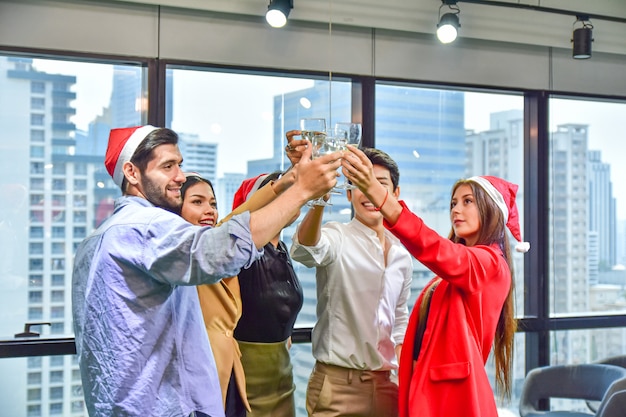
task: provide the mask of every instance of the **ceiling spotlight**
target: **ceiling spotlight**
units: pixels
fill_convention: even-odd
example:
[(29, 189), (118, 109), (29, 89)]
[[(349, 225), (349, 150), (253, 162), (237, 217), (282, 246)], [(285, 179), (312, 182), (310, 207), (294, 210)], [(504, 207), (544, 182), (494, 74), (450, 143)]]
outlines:
[[(461, 12), (457, 5), (457, 0), (442, 0), (442, 4), (439, 9), (439, 21), (437, 25), (437, 36), (441, 43), (447, 44), (453, 42), (457, 37), (458, 31), (460, 24), (458, 14)], [(442, 16), (442, 9), (447, 6), (447, 11)]]
[(576, 15), (577, 20), (573, 24), (574, 28), (579, 22), (581, 27), (574, 29), (572, 41), (573, 43), (573, 49), (572, 54), (574, 59), (587, 59), (591, 57), (592, 51), (592, 44), (593, 40), (592, 35), (593, 26), (589, 21), (589, 16), (583, 15)]
[(279, 28), (285, 26), (288, 17), (290, 12), (293, 7), (293, 0), (270, 0), (270, 1), (266, 15), (266, 20), (272, 27)]

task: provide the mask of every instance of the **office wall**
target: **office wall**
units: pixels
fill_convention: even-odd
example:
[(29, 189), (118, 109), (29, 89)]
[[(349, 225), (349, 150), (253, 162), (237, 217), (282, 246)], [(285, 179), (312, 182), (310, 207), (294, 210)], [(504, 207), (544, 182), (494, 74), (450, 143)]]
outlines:
[[(147, 57), (218, 64), (295, 70), (346, 73), (387, 78), (419, 80), (427, 82), (468, 84), (476, 86), (550, 90), (564, 92), (618, 96), (626, 97), (626, 44), (623, 53), (595, 52), (590, 60), (573, 60), (569, 48), (524, 43), (460, 38), (452, 45), (441, 45), (432, 34), (348, 26), (333, 24), (330, 31), (328, 24), (297, 21), (280, 30), (270, 28), (261, 16), (239, 15), (198, 10), (118, 2), (86, 1), (0, 0), (0, 46), (105, 54), (127, 57)], [(612, 22), (614, 35), (623, 29), (626, 35), (626, 26)], [(527, 34), (518, 39), (530, 39), (534, 29), (529, 25)], [(619, 50), (619, 45), (613, 45), (612, 50)]]

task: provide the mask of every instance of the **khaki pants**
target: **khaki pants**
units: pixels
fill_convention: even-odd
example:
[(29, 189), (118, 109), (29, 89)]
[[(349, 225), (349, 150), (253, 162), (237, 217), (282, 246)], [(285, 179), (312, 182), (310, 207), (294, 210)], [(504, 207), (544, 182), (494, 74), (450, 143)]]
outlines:
[(398, 386), (392, 379), (389, 371), (364, 371), (320, 363), (316, 362), (308, 383), (306, 399), (307, 414), (311, 417), (336, 417), (340, 416), (361, 417), (396, 417), (398, 413)]

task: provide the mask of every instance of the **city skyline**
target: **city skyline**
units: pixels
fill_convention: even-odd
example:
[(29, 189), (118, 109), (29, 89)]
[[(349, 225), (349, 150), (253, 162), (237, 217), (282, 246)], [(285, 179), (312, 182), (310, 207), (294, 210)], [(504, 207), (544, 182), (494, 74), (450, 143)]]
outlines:
[[(251, 159), (272, 159), (273, 126), (271, 100), (278, 92), (287, 93), (310, 87), (312, 82), (306, 79), (295, 79), (280, 77), (263, 77), (265, 83), (245, 84), (230, 82), (228, 74), (214, 73), (215, 76), (223, 76), (222, 91), (202, 95), (207, 100), (186, 103), (173, 117), (172, 128), (180, 132), (199, 135), (201, 141), (220, 143), (220, 156), (236, 162), (223, 167), (218, 160), (217, 175), (219, 179), (226, 173), (246, 174), (246, 160)], [(610, 149), (612, 141), (626, 137), (626, 124), (614, 122), (622, 118), (625, 109), (615, 107), (615, 103), (555, 98), (551, 102), (550, 133), (554, 132), (558, 125), (572, 123), (589, 125), (589, 149)], [(34, 59), (34, 66), (42, 71), (53, 73), (70, 73), (77, 76), (75, 90), (87, 90), (90, 94), (77, 96), (77, 113), (72, 119), (78, 129), (86, 131), (90, 122), (103, 112), (109, 102), (113, 84), (113, 67), (96, 64)], [(484, 131), (490, 128), (489, 114), (498, 111), (523, 108), (523, 97), (518, 94), (501, 94), (477, 92), (465, 92), (465, 126), (467, 130)], [(230, 97), (240, 103), (242, 97), (250, 98), (246, 91), (253, 87), (256, 92), (263, 91), (267, 99), (265, 105), (259, 105), (259, 100), (249, 102), (249, 110), (257, 107), (263, 110), (254, 112), (256, 118), (243, 121), (236, 118), (235, 114), (222, 114), (223, 109), (231, 108), (219, 100), (210, 101), (210, 97)], [(192, 77), (176, 77), (174, 83), (178, 86), (174, 102), (184, 102), (186, 97), (195, 96), (199, 85), (197, 77), (201, 77), (202, 71), (184, 71)], [(619, 152), (603, 152), (603, 160), (611, 166), (611, 181), (616, 185), (621, 178), (626, 178), (626, 167)], [(619, 220), (626, 220), (626, 187), (614, 187), (614, 196), (617, 202), (617, 216)], [(252, 130), (259, 139), (253, 146), (242, 149), (237, 135), (250, 135)], [(247, 123), (252, 123), (253, 129), (241, 130)], [(223, 140), (227, 134), (233, 135), (231, 140)], [(298, 127), (285, 127), (284, 131)], [(93, 89), (92, 85), (98, 85), (99, 89)], [(194, 95), (185, 92), (193, 91)]]
[[(15, 290), (11, 300), (17, 306), (26, 305), (17, 314), (31, 320), (51, 320), (54, 326), (43, 329), (43, 336), (63, 334), (72, 322), (67, 309), (73, 248), (95, 225), (102, 199), (119, 193), (102, 168), (101, 151), (95, 146), (86, 146), (76, 155), (76, 141), (101, 145), (106, 136), (104, 127), (115, 120), (114, 113), (130, 100), (125, 80), (120, 80), (116, 91), (108, 95), (101, 114), (89, 121), (88, 128), (96, 129), (102, 137), (91, 136), (91, 132), (69, 132), (81, 105), (80, 96), (90, 92), (71, 92), (75, 75), (29, 74), (27, 61), (15, 60), (17, 69), (3, 80), (14, 95), (31, 99), (14, 102), (21, 105), (10, 109), (32, 117), (6, 119), (12, 135), (22, 139), (12, 144), (20, 157), (18, 167), (30, 203), (28, 211), (15, 212), (12, 216), (30, 230), (27, 237), (28, 251), (12, 259), (25, 278)], [(402, 168), (403, 176), (419, 183), (411, 194), (448, 195), (450, 178), (444, 176), (459, 173), (468, 168), (468, 160), (476, 160), (475, 168), (509, 177), (509, 168), (519, 175), (520, 143), (523, 126), (521, 108), (509, 113), (508, 107), (494, 107), (494, 111), (485, 114), (486, 107), (471, 121), (475, 127), (489, 119), (489, 126), (484, 130), (474, 132), (479, 154), (469, 156), (467, 145), (468, 138), (465, 107), (475, 107), (460, 91), (391, 86), (378, 91), (377, 98), (385, 111), (377, 112), (377, 126), (381, 128), (380, 147), (392, 149)], [(589, 198), (578, 193), (574, 202), (568, 202), (566, 197), (558, 198), (560, 220), (577, 222), (578, 232), (554, 246), (568, 254), (566, 245), (576, 246), (577, 257), (570, 260), (574, 272), (555, 276), (550, 279), (576, 279), (576, 283), (554, 285), (554, 297), (563, 297), (562, 288), (575, 286), (579, 294), (603, 291), (599, 286), (592, 287), (587, 262), (598, 258), (592, 243), (576, 236), (595, 236), (584, 224)], [(271, 113), (278, 121), (269, 137), (271, 154), (256, 154), (248, 158), (237, 155), (247, 163), (272, 158), (277, 162), (282, 158), (283, 137), (276, 137), (276, 130), (283, 132), (282, 120), (297, 121), (300, 102), (299, 91), (272, 96)], [(554, 160), (559, 169), (551, 175), (578, 177), (577, 164), (588, 165), (588, 156), (593, 144), (587, 145), (588, 131), (569, 122), (573, 140), (584, 137), (585, 145), (570, 153), (574, 158)], [(43, 362), (29, 361), (24, 374), (44, 373), (43, 387), (58, 384), (58, 367), (76, 371), (76, 364), (54, 358), (44, 358)], [(25, 383), (28, 393), (28, 407), (48, 400), (46, 387), (43, 396), (35, 391), (41, 382)], [(591, 301), (583, 303), (567, 296), (567, 304), (556, 311), (590, 311)], [(420, 150), (426, 151), (417, 165), (410, 154), (415, 142), (413, 135), (417, 129), (421, 135)], [(301, 361), (299, 387), (303, 388), (309, 368), (310, 354), (306, 352)], [(329, 101), (323, 86), (317, 91), (309, 91), (322, 107)], [(311, 271), (302, 271), (303, 287), (314, 294), (314, 280), (310, 279)], [(598, 300), (604, 310), (621, 308), (606, 301), (618, 295), (607, 290), (606, 297)], [(590, 347), (590, 339), (577, 337), (558, 340), (574, 352), (574, 342), (584, 341)], [(349, 108), (349, 87), (341, 99), (332, 103), (344, 112)], [(50, 407), (61, 407), (59, 400), (78, 396), (76, 391), (70, 396), (55, 391)], [(414, 277), (417, 292), (428, 271), (420, 268)], [(308, 304), (302, 315), (314, 321), (314, 304)], [(449, 226), (445, 210), (438, 206), (433, 215), (440, 218)], [(239, 131), (249, 135), (257, 134), (239, 120)], [(611, 146), (605, 146), (595, 158), (602, 163)], [(331, 211), (327, 218), (342, 220), (349, 215)], [(225, 159), (218, 145), (210, 160)], [(442, 199), (429, 200), (445, 208), (447, 196)], [(480, 96), (493, 104), (499, 95)], [(138, 85), (134, 71), (123, 72)], [(438, 183), (432, 184), (431, 168), (436, 170)], [(517, 377), (523, 377), (523, 364), (518, 364)], [(551, 239), (561, 239), (560, 232), (555, 229)], [(553, 151), (551, 158), (569, 153)], [(514, 103), (521, 102), (520, 96), (510, 96)], [(574, 147), (574, 141), (564, 136), (564, 141)], [(412, 115), (410, 123), (402, 124), (407, 115)], [(210, 96), (198, 87), (196, 94)], [(585, 184), (585, 178), (578, 178), (575, 184)], [(524, 273), (515, 264), (521, 280)], [(297, 345), (305, 352), (311, 347)], [(192, 106), (204, 107), (190, 100)], [(566, 214), (575, 209), (576, 215)], [(257, 110), (248, 108), (243, 113)], [(73, 384), (77, 375), (72, 373)], [(186, 128), (180, 133), (189, 134)]]

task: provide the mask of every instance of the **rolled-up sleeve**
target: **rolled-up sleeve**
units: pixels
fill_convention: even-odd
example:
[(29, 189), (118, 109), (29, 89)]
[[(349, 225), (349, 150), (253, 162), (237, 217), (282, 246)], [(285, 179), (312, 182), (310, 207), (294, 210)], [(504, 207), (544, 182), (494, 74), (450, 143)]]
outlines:
[(338, 250), (341, 246), (341, 233), (333, 223), (331, 221), (322, 227), (319, 240), (315, 246), (306, 246), (301, 244), (298, 239), (298, 230), (292, 238), (292, 245), (290, 249), (290, 255), (292, 259), (308, 267), (316, 267), (328, 265), (336, 259)]
[[(177, 220), (170, 215), (155, 216), (146, 226), (147, 230), (136, 235), (137, 239), (145, 239), (142, 243), (143, 250), (140, 256), (141, 260), (139, 264), (144, 265), (146, 272), (156, 280), (173, 285), (194, 285), (215, 283), (224, 278), (237, 275), (242, 268), (248, 267), (262, 255), (263, 251), (257, 249), (252, 239), (249, 225), (250, 221), (250, 212), (245, 212), (233, 217), (219, 228), (211, 228), (191, 225), (181, 218)], [(123, 247), (118, 249), (124, 251)]]

